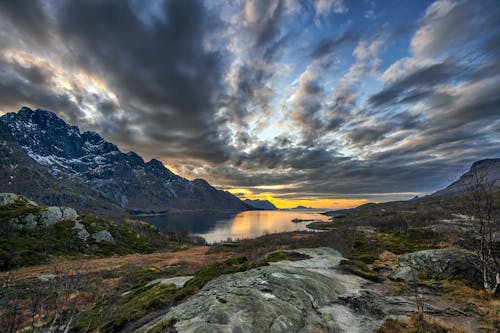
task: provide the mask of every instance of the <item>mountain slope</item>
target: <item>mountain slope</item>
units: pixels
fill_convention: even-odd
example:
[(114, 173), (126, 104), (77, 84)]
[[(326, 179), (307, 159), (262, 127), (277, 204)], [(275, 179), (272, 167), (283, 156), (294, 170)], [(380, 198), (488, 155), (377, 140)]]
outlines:
[(250, 206), (256, 209), (263, 210), (277, 210), (277, 207), (273, 204), (267, 200), (262, 200), (258, 199), (254, 200), (247, 199), (243, 202)]
[[(144, 211), (187, 210), (204, 210), (208, 209), (228, 211), (239, 211), (248, 208), (245, 204), (228, 192), (217, 190), (202, 180), (190, 181), (173, 173), (157, 160), (146, 162), (134, 152), (123, 153), (113, 144), (104, 140), (100, 135), (94, 132), (80, 132), (78, 127), (69, 125), (52, 112), (38, 109), (34, 111), (24, 106), (19, 112), (6, 114), (0, 118), (0, 122), (3, 126), (3, 134), (17, 153), (15, 158), (8, 154), (3, 157), (5, 161), (0, 168), (2, 173), (8, 174), (10, 166), (14, 164), (39, 174), (34, 177), (22, 177), (7, 178), (7, 183), (0, 183), (0, 190), (16, 191), (33, 197), (48, 204), (57, 204), (48, 200), (44, 186), (50, 188), (59, 183), (71, 188), (75, 186), (94, 195), (98, 192), (103, 199), (98, 201), (107, 201), (127, 210)], [(31, 193), (32, 182), (36, 184), (41, 193)], [(58, 204), (70, 204), (64, 200)]]
[(462, 175), (459, 179), (448, 186), (444, 189), (438, 191), (432, 194), (432, 196), (453, 195), (462, 194), (468, 191), (468, 189), (473, 183), (473, 178), (475, 174), (480, 178), (483, 178), (486, 183), (491, 184), (495, 186), (500, 186), (500, 158), (496, 158), (494, 159), (486, 159), (474, 162), (468, 172)]

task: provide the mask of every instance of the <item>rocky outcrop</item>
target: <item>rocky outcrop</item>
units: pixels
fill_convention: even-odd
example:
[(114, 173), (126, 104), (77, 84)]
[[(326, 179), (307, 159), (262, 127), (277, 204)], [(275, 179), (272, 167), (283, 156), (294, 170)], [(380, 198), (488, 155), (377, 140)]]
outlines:
[(114, 239), (110, 232), (107, 230), (102, 230), (92, 234), (92, 237), (97, 243), (104, 242), (114, 243)]
[(347, 274), (339, 268), (339, 263), (344, 259), (336, 250), (329, 248), (292, 250), (307, 256), (309, 259), (294, 261), (282, 261), (243, 272), (222, 276), (213, 280), (207, 284), (196, 294), (183, 303), (171, 309), (164, 315), (139, 328), (136, 332), (145, 332), (164, 322), (175, 322), (176, 332), (242, 332), (281, 332), (285, 333), (302, 332), (375, 332), (385, 318), (390, 315), (406, 314), (415, 310), (412, 301), (399, 297), (388, 298), (376, 291), (375, 284), (358, 276)]
[(22, 195), (18, 195), (14, 193), (0, 193), (0, 207), (16, 203), (16, 202), (20, 202), (33, 206), (38, 206), (38, 204)]
[(4, 206), (7, 205), (12, 204), (16, 201), (18, 197), (16, 194), (12, 193), (0, 193), (0, 206)]
[(68, 207), (57, 207), (59, 206), (41, 207), (35, 202), (23, 196), (12, 193), (0, 193), (0, 207), (4, 207), (7, 212), (11, 211), (17, 215), (7, 220), (17, 229), (33, 229), (39, 226), (42, 227), (49, 227), (61, 221), (71, 221), (77, 223), (78, 215), (75, 209)]
[(481, 274), (473, 264), (476, 260), (474, 254), (464, 250), (454, 249), (430, 249), (406, 254), (399, 257), (398, 267), (393, 277), (408, 281), (412, 281), (422, 277), (436, 277), (452, 279), (465, 279), (474, 283), (481, 280)]

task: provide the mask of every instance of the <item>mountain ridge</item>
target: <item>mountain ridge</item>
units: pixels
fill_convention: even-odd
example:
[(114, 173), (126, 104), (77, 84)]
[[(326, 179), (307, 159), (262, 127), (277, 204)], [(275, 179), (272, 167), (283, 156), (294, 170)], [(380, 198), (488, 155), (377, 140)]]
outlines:
[[(29, 190), (30, 182), (9, 174), (8, 165), (27, 165), (27, 169), (38, 170), (47, 183), (59, 182), (71, 187), (76, 184), (92, 196), (98, 194), (103, 197), (96, 200), (109, 203), (123, 210), (145, 211), (150, 212), (172, 210), (205, 210), (240, 211), (249, 207), (230, 193), (216, 189), (202, 179), (190, 181), (173, 173), (159, 161), (155, 159), (145, 162), (141, 156), (134, 152), (122, 153), (116, 145), (103, 139), (98, 133), (89, 131), (80, 132), (79, 128), (68, 124), (51, 111), (23, 107), (17, 112), (8, 113), (0, 117), (2, 135), (9, 141), (10, 149), (17, 152), (17, 158), (22, 158), (22, 163), (16, 163), (13, 155), (5, 153), (2, 171), (11, 182), (0, 182), (0, 190), (10, 192), (15, 188), (22, 194), (33, 195)], [(48, 204), (55, 204), (41, 192), (34, 195), (36, 199)], [(19, 185), (22, 179), (25, 186)], [(63, 199), (59, 204), (66, 204)], [(36, 182), (38, 177), (31, 182)]]
[(276, 210), (278, 209), (274, 204), (267, 200), (255, 199), (257, 200), (245, 199), (244, 202), (245, 203), (250, 206), (256, 209), (261, 210)]
[(433, 196), (453, 195), (462, 194), (468, 191), (470, 186), (473, 185), (473, 176), (476, 174), (483, 181), (492, 186), (496, 187), (500, 186), (500, 158), (491, 158), (479, 160), (474, 162), (466, 173), (462, 174), (458, 179), (446, 187), (431, 194)]

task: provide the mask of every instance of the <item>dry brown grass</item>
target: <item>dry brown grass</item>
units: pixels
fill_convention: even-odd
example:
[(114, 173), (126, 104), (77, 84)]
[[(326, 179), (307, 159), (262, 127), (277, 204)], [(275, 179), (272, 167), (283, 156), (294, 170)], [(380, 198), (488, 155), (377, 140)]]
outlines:
[(407, 318), (397, 319), (387, 319), (377, 332), (379, 333), (466, 333), (466, 331), (452, 324), (448, 323), (427, 315), (422, 318), (416, 314)]
[(74, 260), (64, 259), (48, 264), (26, 267), (6, 272), (0, 272), (0, 281), (6, 279), (8, 275), (11, 281), (17, 281), (37, 277), (43, 274), (74, 275), (79, 272), (94, 273), (144, 267), (155, 267), (159, 268), (171, 265), (183, 264), (188, 272), (193, 272), (209, 264), (227, 259), (236, 255), (234, 252), (227, 252), (207, 253), (210, 247), (206, 246), (201, 246), (197, 247), (192, 247), (181, 251), (171, 252), (165, 252), (146, 254), (134, 254), (122, 256), (118, 256), (96, 259), (76, 259)]
[(483, 323), (480, 327), (484, 332), (500, 332), (500, 298), (496, 298), (487, 293), (482, 290), (477, 290), (460, 281), (449, 281), (445, 280), (441, 282), (444, 290), (444, 295), (456, 302), (463, 304), (481, 316)]

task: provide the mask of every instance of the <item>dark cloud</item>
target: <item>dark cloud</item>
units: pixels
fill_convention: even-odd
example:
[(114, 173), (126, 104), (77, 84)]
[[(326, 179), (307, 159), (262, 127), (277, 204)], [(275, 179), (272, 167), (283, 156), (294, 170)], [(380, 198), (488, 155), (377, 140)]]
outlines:
[(43, 2), (39, 1), (0, 1), (0, 17), (8, 21), (19, 30), (23, 38), (32, 43), (38, 44), (47, 44), (50, 40), (49, 32), (50, 30), (51, 22), (44, 7)]
[[(267, 191), (280, 198), (315, 197), (343, 197), (390, 198), (411, 197), (416, 192), (431, 191), (445, 185), (476, 159), (498, 156), (500, 68), (500, 7), (498, 1), (437, 1), (421, 14), (421, 19), (394, 27), (390, 18), (382, 27), (371, 21), (364, 27), (350, 9), (344, 14), (324, 13), (319, 20), (313, 2), (304, 0), (249, 0), (238, 2), (217, 2), (162, 0), (153, 2), (113, 0), (60, 0), (56, 1), (0, 1), (0, 107), (2, 111), (14, 111), (24, 104), (53, 110), (70, 122), (86, 129), (95, 130), (124, 149), (135, 150), (146, 157), (158, 157), (186, 176), (205, 178), (222, 187), (247, 187), (257, 192)], [(407, 55), (399, 49), (408, 42), (409, 32), (413, 33)], [(383, 86), (373, 94), (380, 81)]]
[(404, 77), (394, 82), (380, 92), (370, 97), (369, 101), (374, 107), (398, 103), (407, 103), (414, 102), (418, 99), (429, 95), (429, 91), (433, 86), (455, 80), (461, 80), (468, 68), (445, 62), (437, 64), (430, 65), (418, 69)]
[(334, 36), (320, 40), (313, 50), (310, 54), (310, 58), (316, 59), (320, 58), (326, 55), (330, 55), (333, 52), (342, 47), (355, 44), (360, 38), (360, 35), (352, 31), (348, 31), (343, 34), (339, 36)]

